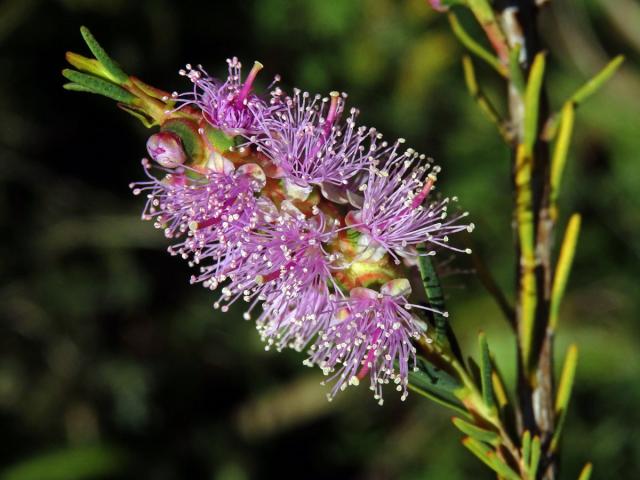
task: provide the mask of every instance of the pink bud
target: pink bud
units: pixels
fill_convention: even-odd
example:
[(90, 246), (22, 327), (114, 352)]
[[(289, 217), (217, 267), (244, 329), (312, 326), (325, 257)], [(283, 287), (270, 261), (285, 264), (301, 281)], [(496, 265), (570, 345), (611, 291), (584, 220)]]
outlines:
[(162, 166), (168, 168), (172, 168), (180, 165), (184, 163), (186, 159), (186, 155), (182, 147), (182, 143), (179, 137), (174, 133), (166, 131), (162, 131), (151, 136), (147, 142), (147, 149), (151, 158)]

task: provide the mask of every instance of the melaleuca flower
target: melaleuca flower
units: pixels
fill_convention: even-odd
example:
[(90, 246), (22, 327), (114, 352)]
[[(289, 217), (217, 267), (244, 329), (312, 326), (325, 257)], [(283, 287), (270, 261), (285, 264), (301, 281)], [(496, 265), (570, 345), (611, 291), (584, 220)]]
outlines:
[(356, 174), (366, 168), (370, 151), (374, 146), (370, 141), (374, 131), (365, 127), (357, 127), (355, 121), (359, 111), (352, 109), (343, 124), (339, 121), (344, 109), (344, 100), (338, 92), (332, 92), (328, 98), (294, 89), (294, 96), (283, 99), (283, 108), (271, 115), (257, 117), (260, 133), (251, 137), (250, 141), (280, 169), (289, 193), (303, 199), (310, 192), (313, 185), (321, 186), (325, 184), (343, 187)]
[[(243, 83), (241, 73), (241, 64), (236, 57), (227, 60), (229, 73), (227, 78), (224, 82), (212, 77), (199, 65), (195, 68), (188, 64), (184, 69), (180, 70), (180, 75), (188, 77), (194, 85), (193, 91), (181, 94), (174, 93), (173, 97), (178, 99), (182, 106), (187, 105), (193, 105), (200, 109), (205, 120), (214, 127), (232, 136), (256, 133), (256, 116), (268, 117), (279, 108), (278, 89), (274, 93), (270, 102), (252, 93), (253, 84), (258, 73), (264, 66), (256, 61)], [(276, 77), (274, 83), (280, 78)]]
[(275, 344), (279, 350), (286, 346), (301, 349), (322, 326), (324, 317), (318, 307), (327, 305), (331, 298), (330, 289), (336, 289), (330, 274), (337, 256), (324, 251), (323, 243), (332, 239), (334, 227), (326, 222), (322, 214), (307, 218), (287, 201), (284, 201), (279, 210), (265, 206), (260, 214), (261, 222), (256, 228), (240, 233), (233, 243), (233, 252), (225, 258), (225, 270), (214, 264), (201, 267), (201, 274), (193, 279), (212, 289), (222, 286), (220, 299), (213, 305), (226, 311), (229, 305), (241, 299), (250, 304), (244, 318), (250, 318), (251, 312), (262, 303), (263, 313), (257, 322), (262, 338), (270, 345)]
[[(386, 150), (370, 164), (367, 181), (358, 188), (363, 192), (362, 207), (358, 210), (349, 212), (346, 218), (346, 223), (364, 235), (361, 239), (363, 250), (369, 256), (378, 248), (388, 253), (399, 263), (399, 257), (416, 256), (416, 246), (424, 243), (433, 247), (442, 247), (461, 252), (471, 252), (448, 245), (449, 235), (466, 230), (471, 231), (474, 224), (462, 224), (461, 219), (467, 216), (465, 212), (448, 217), (449, 198), (431, 202), (427, 202), (430, 193), (434, 187), (440, 169), (425, 162), (424, 155), (420, 155), (411, 149), (399, 154), (398, 149), (404, 140), (400, 140)], [(436, 250), (430, 250), (426, 254), (433, 254)]]
[(427, 326), (410, 311), (415, 305), (409, 304), (407, 297), (412, 293), (407, 279), (397, 279), (383, 285), (379, 292), (368, 288), (353, 288), (348, 298), (338, 302), (339, 307), (328, 328), (320, 333), (316, 342), (311, 348), (307, 365), (317, 364), (335, 385), (329, 395), (330, 399), (349, 385), (356, 385), (368, 376), (370, 380), (370, 387), (374, 392), (374, 398), (382, 404), (382, 386), (393, 381), (397, 390), (402, 392), (401, 400), (406, 399), (409, 369), (415, 367), (416, 350), (411, 341), (423, 335)]
[(220, 256), (238, 233), (254, 227), (257, 220), (256, 210), (257, 204), (256, 194), (264, 185), (264, 174), (256, 164), (246, 164), (235, 169), (230, 162), (224, 162), (220, 170), (204, 167), (194, 168), (182, 166), (175, 168), (158, 168), (159, 177), (153, 174), (151, 163), (145, 158), (142, 164), (149, 181), (130, 184), (134, 194), (146, 193), (147, 201), (141, 217), (146, 220), (155, 219), (155, 228), (163, 228), (166, 238), (176, 238), (186, 235), (186, 240), (168, 249), (173, 254), (179, 254), (185, 258), (192, 258), (196, 264), (203, 258)]
[(273, 344), (278, 351), (288, 347), (301, 352), (322, 328), (327, 326), (335, 307), (336, 291), (341, 298), (340, 290), (332, 287), (331, 269), (334, 258), (325, 252), (319, 244), (306, 249), (297, 262), (289, 264), (287, 268), (282, 268), (279, 281), (272, 281), (272, 287), (263, 293), (264, 302), (262, 306), (263, 311), (256, 323), (259, 333), (268, 350)]
[[(448, 216), (449, 199), (433, 200), (431, 195), (439, 170), (411, 149), (399, 153), (403, 139), (389, 146), (375, 129), (356, 125), (357, 110), (351, 109), (345, 119), (345, 96), (333, 91), (327, 99), (296, 89), (291, 97), (283, 97), (279, 89), (272, 92), (272, 102), (267, 102), (250, 92), (261, 65), (256, 64), (243, 83), (238, 60), (229, 60), (229, 78), (223, 82), (210, 78), (201, 67), (182, 71), (194, 84), (193, 92), (178, 97), (177, 121), (149, 139), (147, 148), (155, 164), (142, 160), (147, 181), (131, 184), (135, 194), (145, 193), (147, 199), (142, 218), (154, 221), (174, 243), (168, 251), (185, 259), (197, 270), (190, 281), (217, 292), (213, 307), (226, 313), (234, 302), (246, 302), (245, 320), (256, 316), (256, 325), (266, 349), (310, 349), (306, 365), (317, 365), (335, 382), (329, 397), (367, 378), (377, 400), (382, 403), (382, 386), (392, 382), (406, 399), (409, 370), (415, 366), (417, 352), (412, 342), (423, 338), (426, 326), (419, 311), (436, 309), (412, 303), (408, 276), (416, 255), (432, 254), (434, 248), (448, 247), (448, 235), (473, 227), (460, 221), (467, 213)], [(216, 130), (246, 138), (238, 147), (220, 146), (209, 140)], [(424, 252), (417, 248), (424, 244), (433, 248)], [(191, 146), (187, 157), (182, 144)], [(352, 205), (350, 213), (341, 205)]]

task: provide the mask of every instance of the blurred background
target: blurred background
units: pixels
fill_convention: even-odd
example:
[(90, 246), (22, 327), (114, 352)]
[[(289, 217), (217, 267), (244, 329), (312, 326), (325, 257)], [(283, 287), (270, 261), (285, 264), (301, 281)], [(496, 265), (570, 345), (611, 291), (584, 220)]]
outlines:
[[(334, 89), (349, 91), (351, 104), (362, 107), (362, 121), (436, 158), (445, 169), (440, 188), (459, 197), (478, 227), (472, 238), (502, 286), (512, 295), (513, 265), (508, 151), (467, 94), (460, 69), (461, 47), (451, 34), (445, 17), (431, 11), (424, 0), (273, 0), (222, 2), (151, 0), (0, 0), (0, 480), (147, 479), (198, 479), (235, 480), (290, 477), (312, 479), (490, 479), (493, 475), (461, 447), (447, 411), (412, 394), (403, 404), (391, 390), (380, 408), (365, 388), (350, 389), (328, 404), (319, 372), (302, 367), (302, 354), (265, 352), (252, 325), (236, 311), (225, 315), (212, 309), (213, 295), (188, 284), (190, 271), (183, 262), (165, 253), (166, 241), (149, 223), (139, 222), (141, 199), (131, 196), (127, 183), (142, 178), (140, 163), (149, 131), (106, 99), (62, 90), (65, 50), (88, 54), (78, 29), (85, 24), (126, 71), (168, 91), (190, 88), (176, 72), (186, 62), (201, 63), (212, 73), (225, 75), (225, 58), (236, 54), (247, 64), (259, 58), (266, 66), (263, 82), (279, 72), (285, 85), (326, 93)], [(569, 94), (618, 52), (628, 55), (622, 70), (598, 95), (579, 109), (573, 148), (561, 197), (563, 223), (573, 210), (583, 213), (583, 230), (561, 320), (558, 355), (573, 341), (580, 343), (580, 364), (564, 441), (563, 478), (574, 479), (584, 461), (593, 460), (596, 479), (640, 478), (640, 287), (640, 62), (640, 4), (635, 0), (552, 0), (540, 20), (545, 43), (551, 46), (549, 90), (553, 107), (558, 107)], [(475, 333), (484, 328), (507, 376), (513, 377), (514, 346), (506, 324), (463, 260), (446, 280), (451, 320), (470, 353), (475, 353)], [(503, 89), (492, 72), (476, 61), (487, 94), (503, 109)]]

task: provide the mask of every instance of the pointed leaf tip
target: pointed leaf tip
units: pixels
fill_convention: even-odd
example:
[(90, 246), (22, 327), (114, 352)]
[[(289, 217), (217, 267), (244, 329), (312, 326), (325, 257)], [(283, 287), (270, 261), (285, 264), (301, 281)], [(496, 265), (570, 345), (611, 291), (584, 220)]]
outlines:
[(612, 77), (624, 61), (624, 55), (618, 55), (574, 93), (569, 100), (577, 105), (581, 104), (587, 99), (594, 94), (603, 86), (606, 81)]
[(119, 67), (115, 61), (113, 61), (91, 33), (87, 27), (83, 26), (80, 29), (81, 34), (87, 45), (97, 60), (104, 68), (108, 79), (116, 83), (121, 84), (128, 80), (128, 75)]
[(483, 400), (486, 406), (491, 409), (495, 408), (495, 401), (491, 376), (492, 374), (492, 366), (488, 344), (485, 333), (481, 331), (478, 338), (480, 349), (480, 366), (479, 364), (480, 371), (481, 385)]
[(537, 478), (537, 473), (539, 466), (541, 454), (541, 446), (540, 437), (536, 435), (532, 438), (530, 456), (528, 468), (529, 474), (529, 478), (533, 479)]
[(570, 400), (577, 366), (578, 356), (578, 350), (577, 345), (573, 344), (568, 347), (559, 382), (555, 403), (555, 411), (558, 419), (556, 428), (551, 443), (550, 450), (554, 451), (557, 449), (566, 417), (568, 406)]
[(579, 476), (578, 480), (589, 480), (591, 476), (593, 467), (591, 462), (588, 462), (583, 468)]
[(452, 417), (452, 422), (456, 428), (457, 428), (463, 433), (475, 439), (489, 444), (497, 447), (501, 442), (500, 436), (497, 432), (485, 429), (486, 428), (479, 427), (467, 421), (457, 417)]
[(558, 322), (560, 306), (566, 287), (576, 250), (581, 224), (581, 216), (578, 214), (573, 214), (570, 218), (566, 228), (557, 263), (553, 281), (550, 310), (549, 328), (556, 331)]
[(546, 52), (540, 52), (535, 55), (525, 89), (525, 102), (524, 135), (523, 141), (525, 153), (527, 157), (531, 157), (535, 143), (537, 138), (540, 103), (540, 95), (544, 80), (546, 57)]

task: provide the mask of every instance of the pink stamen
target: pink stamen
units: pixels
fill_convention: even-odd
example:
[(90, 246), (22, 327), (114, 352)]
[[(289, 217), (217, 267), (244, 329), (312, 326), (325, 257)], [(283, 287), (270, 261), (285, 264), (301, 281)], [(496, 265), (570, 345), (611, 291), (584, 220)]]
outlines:
[(339, 93), (335, 91), (330, 92), (331, 101), (328, 113), (324, 123), (322, 126), (321, 137), (318, 139), (314, 148), (310, 154), (310, 158), (314, 158), (318, 153), (326, 141), (337, 118), (337, 112), (339, 101)]
[[(282, 269), (279, 268), (267, 274), (263, 275), (259, 275), (259, 283), (265, 283), (276, 279), (280, 276), (281, 272)], [(287, 263), (284, 267), (285, 272), (287, 270), (294, 265), (294, 261), (292, 260)]]
[(423, 201), (427, 198), (434, 185), (437, 178), (434, 174), (430, 174), (426, 183), (420, 193), (414, 198), (410, 208), (414, 209), (421, 205)]
[(326, 138), (335, 122), (337, 117), (337, 112), (339, 101), (339, 92), (333, 91), (329, 93), (331, 98), (330, 105), (325, 122), (323, 126), (323, 136)]
[(364, 364), (359, 371), (356, 376), (359, 380), (363, 380), (366, 376), (370, 370), (373, 363), (376, 347), (375, 349), (375, 345), (382, 331), (379, 327), (375, 332), (371, 344), (372, 348), (370, 348), (365, 360)]
[(220, 222), (220, 218), (219, 216), (215, 216), (199, 222), (197, 222), (196, 229), (200, 229), (215, 225), (216, 225)]
[(254, 81), (258, 73), (263, 67), (261, 63), (256, 61), (253, 66), (251, 70), (246, 78), (242, 88), (236, 100), (236, 104), (238, 107), (242, 107), (246, 98), (251, 90)]

